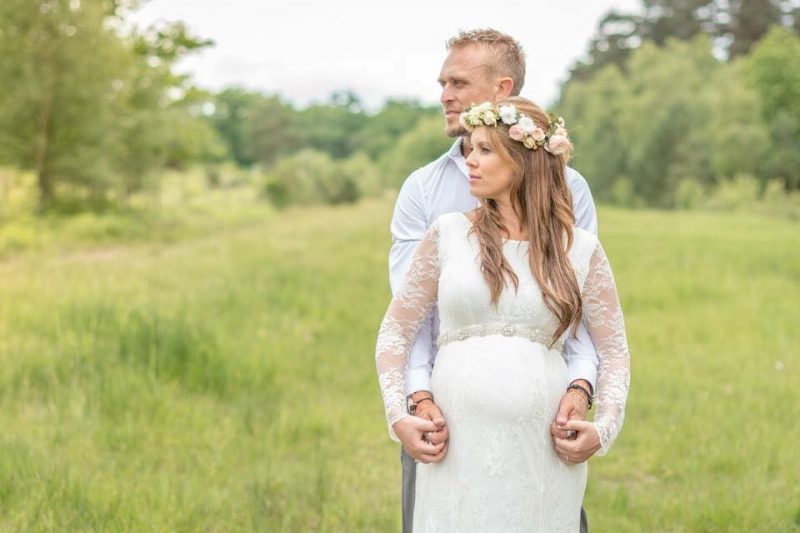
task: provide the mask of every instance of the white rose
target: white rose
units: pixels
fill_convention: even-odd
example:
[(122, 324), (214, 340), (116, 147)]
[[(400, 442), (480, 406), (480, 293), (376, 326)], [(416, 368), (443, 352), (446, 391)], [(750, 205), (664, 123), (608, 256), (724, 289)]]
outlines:
[(493, 111), (485, 111), (482, 116), (484, 124), (488, 126), (495, 125), (496, 123), (496, 117)]
[(537, 126), (534, 130), (532, 134), (533, 139), (538, 142), (541, 142), (545, 140), (546, 135), (543, 129)]
[(477, 106), (477, 111), (481, 113), (484, 113), (488, 111), (492, 111), (493, 106), (492, 102), (486, 101)]
[(516, 118), (517, 112), (516, 108), (512, 105), (504, 105), (499, 108), (500, 117), (503, 123), (507, 125), (512, 125), (516, 123)]
[(459, 123), (461, 127), (465, 130), (470, 131), (472, 130), (472, 127), (468, 124), (466, 120), (466, 116), (467, 116), (465, 112), (462, 112), (459, 116)]
[(555, 133), (557, 135), (567, 137), (567, 130), (560, 126), (556, 128)]
[(523, 130), (528, 135), (533, 133), (536, 127), (534, 122), (529, 116), (523, 116), (519, 119), (518, 124)]

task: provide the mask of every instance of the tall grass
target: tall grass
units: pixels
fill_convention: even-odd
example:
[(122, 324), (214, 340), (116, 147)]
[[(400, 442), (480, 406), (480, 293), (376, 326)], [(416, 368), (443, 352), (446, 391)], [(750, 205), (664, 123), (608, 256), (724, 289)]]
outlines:
[[(391, 531), (399, 529), (400, 451), (387, 437), (373, 363), (375, 334), (389, 297), (386, 262), (391, 201), (381, 200), (350, 207), (294, 209), (247, 222), (210, 224), (171, 240), (141, 238), (134, 244), (66, 250), (56, 247), (5, 258), (0, 269), (0, 530), (269, 531)], [(593, 531), (772, 531), (800, 529), (800, 434), (797, 384), (800, 377), (800, 239), (796, 222), (750, 216), (611, 210), (601, 210), (601, 235), (620, 287), (633, 357), (633, 380), (625, 429), (609, 456), (592, 460), (586, 505)]]

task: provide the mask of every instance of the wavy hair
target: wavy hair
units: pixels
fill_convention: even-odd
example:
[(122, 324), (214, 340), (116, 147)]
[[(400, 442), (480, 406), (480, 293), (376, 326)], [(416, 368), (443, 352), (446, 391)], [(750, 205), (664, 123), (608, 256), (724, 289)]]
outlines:
[[(542, 147), (536, 150), (526, 149), (522, 143), (512, 140), (508, 134), (509, 127), (500, 121), (496, 127), (487, 127), (490, 145), (512, 166), (513, 176), (510, 192), (511, 206), (528, 236), (529, 246), (528, 257), (531, 271), (542, 292), (544, 303), (559, 321), (559, 326), (554, 334), (553, 343), (573, 324), (573, 333), (582, 317), (582, 303), (579, 285), (567, 255), (573, 240), (572, 228), (575, 222), (572, 206), (572, 197), (566, 181), (566, 166), (571, 154), (571, 148), (560, 155), (551, 154)], [(470, 231), (476, 236), (480, 246), (481, 271), (491, 290), (492, 303), (496, 305), (500, 295), (509, 281), (518, 290), (519, 280), (502, 252), (503, 236), (511, 234), (503, 224), (498, 204), (493, 199), (480, 199), (481, 206), (476, 210)], [(521, 112), (531, 117), (538, 126), (547, 131), (550, 124), (547, 114), (535, 104), (521, 97), (511, 97), (496, 104), (512, 104)]]

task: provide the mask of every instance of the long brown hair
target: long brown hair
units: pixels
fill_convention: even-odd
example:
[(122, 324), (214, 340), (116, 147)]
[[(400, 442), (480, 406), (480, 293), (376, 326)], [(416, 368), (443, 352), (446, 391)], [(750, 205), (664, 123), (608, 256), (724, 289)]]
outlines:
[[(522, 143), (511, 139), (506, 125), (499, 121), (497, 127), (487, 127), (490, 145), (511, 164), (514, 174), (510, 192), (511, 206), (528, 236), (529, 248), (528, 257), (531, 271), (542, 292), (544, 303), (560, 322), (553, 338), (553, 343), (573, 324), (573, 332), (582, 317), (582, 302), (577, 280), (567, 255), (573, 240), (572, 228), (575, 222), (572, 206), (572, 199), (566, 178), (566, 166), (571, 150), (559, 155), (550, 154), (543, 147), (533, 150), (525, 148)], [(482, 199), (473, 219), (471, 231), (477, 237), (480, 247), (481, 270), (491, 290), (492, 304), (496, 303), (509, 280), (517, 290), (519, 281), (502, 252), (502, 235), (511, 233), (503, 224), (498, 205), (493, 199)], [(551, 122), (543, 110), (528, 100), (520, 97), (511, 97), (496, 104), (512, 104), (522, 113), (532, 118), (536, 125), (547, 131)]]

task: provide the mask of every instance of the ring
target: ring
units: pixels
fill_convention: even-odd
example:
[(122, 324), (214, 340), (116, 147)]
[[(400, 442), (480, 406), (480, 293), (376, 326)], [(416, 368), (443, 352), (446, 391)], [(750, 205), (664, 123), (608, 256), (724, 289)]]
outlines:
[(430, 437), (431, 433), (430, 431), (426, 431), (423, 436), (425, 441), (427, 441), (429, 444), (430, 442)]
[(575, 438), (577, 433), (576, 430), (567, 430), (567, 439), (570, 440)]

